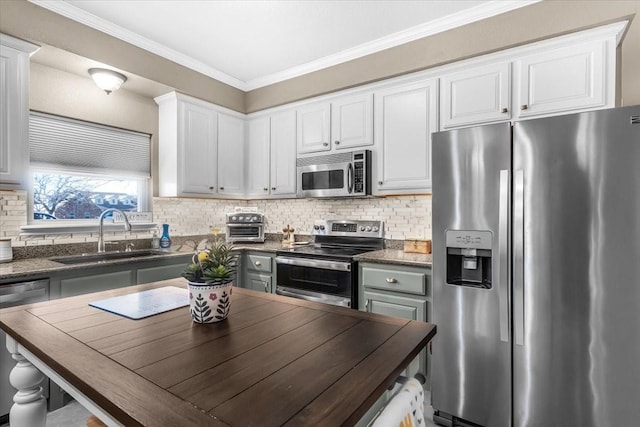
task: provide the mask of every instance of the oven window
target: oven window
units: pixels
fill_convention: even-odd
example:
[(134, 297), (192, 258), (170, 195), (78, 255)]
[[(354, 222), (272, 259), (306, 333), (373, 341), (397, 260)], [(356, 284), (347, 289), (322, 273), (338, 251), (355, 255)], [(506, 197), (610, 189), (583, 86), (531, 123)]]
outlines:
[(302, 189), (305, 190), (341, 189), (345, 187), (344, 180), (344, 170), (340, 169), (335, 170), (310, 172), (302, 172)]
[(229, 233), (231, 237), (258, 237), (260, 234), (260, 228), (257, 226), (245, 226), (241, 227), (229, 227)]
[(310, 291), (335, 295), (347, 297), (351, 298), (351, 283), (352, 277), (350, 272), (334, 270), (278, 264), (277, 271), (277, 277), (278, 285)]

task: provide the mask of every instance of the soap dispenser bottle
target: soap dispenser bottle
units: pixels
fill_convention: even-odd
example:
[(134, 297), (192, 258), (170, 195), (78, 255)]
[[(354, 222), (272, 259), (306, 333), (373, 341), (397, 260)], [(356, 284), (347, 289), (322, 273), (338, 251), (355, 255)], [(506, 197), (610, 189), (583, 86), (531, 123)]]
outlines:
[(158, 234), (158, 230), (157, 228), (153, 230), (153, 233), (151, 241), (151, 245), (152, 249), (159, 249), (160, 247), (160, 237)]
[(163, 229), (162, 235), (160, 239), (160, 246), (162, 249), (166, 249), (170, 248), (171, 244), (171, 239), (169, 235), (169, 224), (164, 224), (162, 225)]

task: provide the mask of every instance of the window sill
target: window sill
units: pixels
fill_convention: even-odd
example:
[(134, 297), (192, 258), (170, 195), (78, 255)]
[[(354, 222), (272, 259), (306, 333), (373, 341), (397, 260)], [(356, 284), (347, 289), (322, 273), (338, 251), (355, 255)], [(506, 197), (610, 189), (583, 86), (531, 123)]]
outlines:
[[(70, 222), (62, 224), (32, 224), (20, 227), (20, 236), (44, 235), (79, 233), (94, 233), (99, 231), (99, 223), (96, 221), (84, 221), (80, 224), (74, 224)], [(131, 232), (152, 230), (158, 228), (157, 223), (137, 223), (131, 223)], [(124, 225), (121, 223), (116, 224), (110, 223), (104, 223), (102, 229), (106, 232), (113, 232), (124, 231)]]

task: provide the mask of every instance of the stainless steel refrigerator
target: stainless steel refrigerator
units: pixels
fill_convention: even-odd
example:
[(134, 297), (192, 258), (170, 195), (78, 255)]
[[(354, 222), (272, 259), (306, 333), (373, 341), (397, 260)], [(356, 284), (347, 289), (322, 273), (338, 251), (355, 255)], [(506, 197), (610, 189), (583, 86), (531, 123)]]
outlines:
[(455, 418), (484, 426), (624, 426), (640, 424), (640, 106), (636, 106), (517, 122), (440, 132), (433, 135), (433, 321), (439, 328), (432, 347), (432, 402), (438, 422)]

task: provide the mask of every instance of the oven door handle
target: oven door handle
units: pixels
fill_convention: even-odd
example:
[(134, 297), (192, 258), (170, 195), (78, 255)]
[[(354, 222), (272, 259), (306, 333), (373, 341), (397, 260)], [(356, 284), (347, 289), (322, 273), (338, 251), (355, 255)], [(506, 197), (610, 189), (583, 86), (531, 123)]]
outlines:
[(342, 271), (351, 272), (351, 264), (343, 262), (322, 260), (317, 259), (297, 258), (280, 257), (276, 257), (276, 264), (283, 264), (295, 266), (308, 267), (321, 269)]
[(328, 304), (346, 307), (351, 307), (351, 299), (337, 296), (306, 291), (277, 286), (276, 289), (276, 294), (291, 297), (308, 301), (318, 302)]

